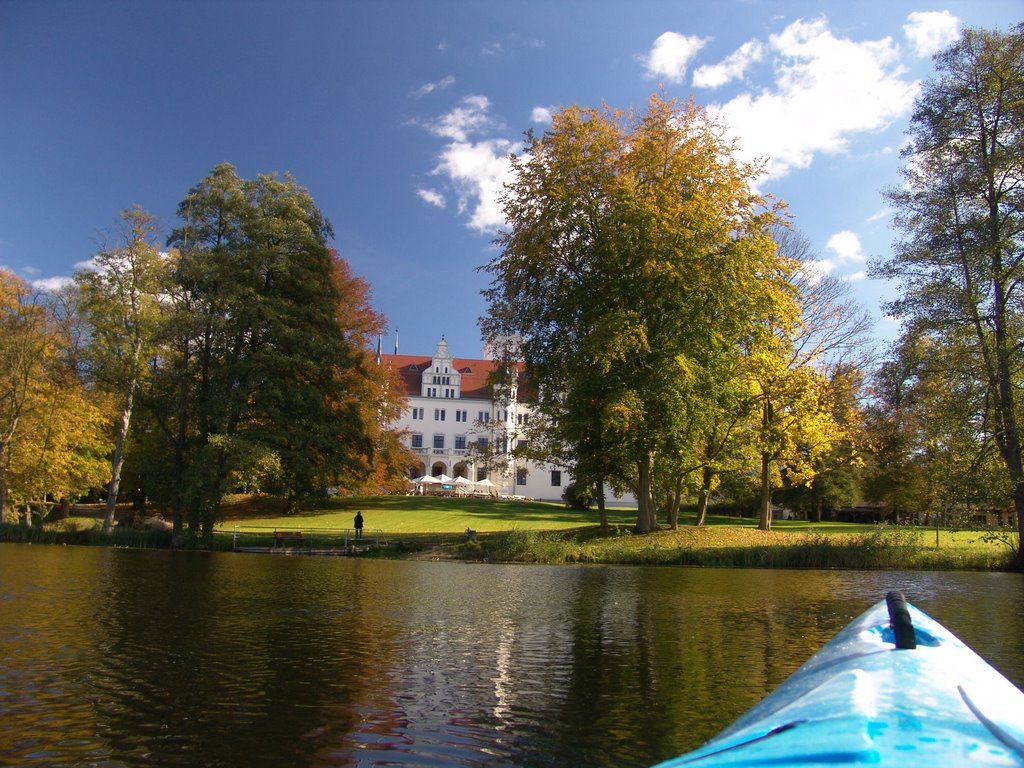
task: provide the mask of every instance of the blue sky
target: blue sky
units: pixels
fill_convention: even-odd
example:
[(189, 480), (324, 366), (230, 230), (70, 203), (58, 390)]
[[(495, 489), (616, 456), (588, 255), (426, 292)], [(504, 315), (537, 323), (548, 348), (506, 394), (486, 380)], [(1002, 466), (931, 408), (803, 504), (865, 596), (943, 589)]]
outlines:
[(476, 321), (486, 308), (480, 294), (487, 277), (476, 270), (494, 255), (492, 241), (502, 224), (496, 197), (507, 170), (506, 154), (518, 148), (526, 129), (544, 130), (551, 111), (567, 105), (641, 107), (659, 86), (670, 96), (689, 97), (720, 115), (736, 134), (745, 155), (768, 160), (762, 190), (784, 200), (821, 259), (821, 269), (849, 280), (858, 299), (878, 317), (877, 336), (892, 339), (896, 325), (881, 315), (878, 302), (892, 290), (865, 277), (867, 258), (888, 254), (893, 237), (881, 190), (898, 182), (899, 152), (919, 84), (933, 73), (930, 55), (968, 25), (1006, 29), (1024, 18), (1022, 0), (842, 2), (529, 0), (500, 2), (367, 0), (266, 2), (0, 0), (0, 265), (42, 286), (56, 284), (89, 259), (122, 210), (137, 203), (157, 216), (166, 233), (174, 226), (177, 201), (218, 162), (231, 162), (243, 176), (288, 171), (307, 188), (336, 231), (335, 247), (373, 288), (373, 305), (389, 319), (388, 352), (399, 330), (401, 353), (430, 353), (443, 333), (457, 356), (474, 357), (482, 351)]

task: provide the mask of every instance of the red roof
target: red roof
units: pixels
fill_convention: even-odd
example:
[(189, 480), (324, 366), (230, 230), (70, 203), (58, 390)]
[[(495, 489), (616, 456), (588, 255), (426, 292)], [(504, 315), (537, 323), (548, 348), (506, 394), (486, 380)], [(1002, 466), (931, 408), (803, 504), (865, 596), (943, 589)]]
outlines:
[[(488, 383), (489, 376), (498, 366), (497, 361), (482, 359), (452, 358), (453, 369), (461, 374), (461, 398), (491, 399), (491, 392)], [(431, 367), (433, 359), (430, 355), (381, 354), (381, 364), (397, 370), (405, 386), (407, 396), (421, 396), (422, 373)]]

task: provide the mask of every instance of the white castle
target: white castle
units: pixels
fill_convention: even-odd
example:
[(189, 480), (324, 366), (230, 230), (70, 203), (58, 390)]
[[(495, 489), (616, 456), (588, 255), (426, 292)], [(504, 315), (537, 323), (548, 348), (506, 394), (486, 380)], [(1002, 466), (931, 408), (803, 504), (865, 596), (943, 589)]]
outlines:
[(410, 479), (422, 476), (464, 478), (472, 482), (485, 481), (489, 493), (560, 502), (566, 487), (572, 480), (566, 467), (515, 458), (513, 451), (523, 440), (532, 415), (527, 398), (521, 398), (520, 389), (528, 388), (517, 369), (505, 369), (494, 359), (452, 358), (447, 341), (442, 336), (432, 356), (397, 354), (383, 354), (378, 347), (377, 361), (398, 373), (408, 400), (407, 407), (400, 418), (389, 426), (405, 433), (407, 446), (420, 457), (420, 465), (410, 473)]

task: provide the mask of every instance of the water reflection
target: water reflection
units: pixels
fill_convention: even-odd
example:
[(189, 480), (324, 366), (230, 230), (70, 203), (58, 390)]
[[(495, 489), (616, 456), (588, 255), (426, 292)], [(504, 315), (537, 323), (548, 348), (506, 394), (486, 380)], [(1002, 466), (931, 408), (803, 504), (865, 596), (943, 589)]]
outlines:
[(1010, 575), (528, 567), (37, 547), (0, 545), (0, 655), (9, 662), (0, 667), (0, 764), (207, 765), (646, 765), (696, 746), (782, 681), (820, 645), (890, 588), (902, 588), (911, 600), (946, 624), (1020, 685), (1024, 680), (1024, 579)]

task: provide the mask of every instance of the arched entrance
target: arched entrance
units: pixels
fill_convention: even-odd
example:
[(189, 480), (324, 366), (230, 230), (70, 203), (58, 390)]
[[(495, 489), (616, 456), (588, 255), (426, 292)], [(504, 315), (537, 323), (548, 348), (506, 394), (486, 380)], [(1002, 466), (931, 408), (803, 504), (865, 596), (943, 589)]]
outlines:
[(431, 468), (430, 474), (434, 477), (438, 477), (443, 474), (447, 474), (447, 469), (446, 465), (442, 462), (435, 462)]

